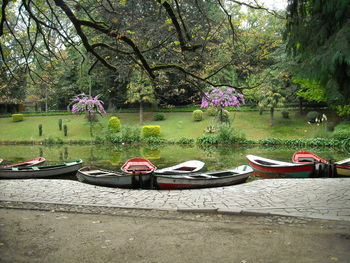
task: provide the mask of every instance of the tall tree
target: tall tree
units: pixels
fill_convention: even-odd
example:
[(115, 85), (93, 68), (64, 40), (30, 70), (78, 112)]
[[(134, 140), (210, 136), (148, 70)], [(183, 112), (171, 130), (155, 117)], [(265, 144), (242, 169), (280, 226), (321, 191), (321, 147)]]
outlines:
[(318, 83), (320, 88), (324, 91), (326, 101), (333, 105), (350, 105), (350, 0), (289, 0), (287, 10), (287, 22), (286, 26), (285, 37), (288, 42), (287, 47), (297, 62), (297, 68), (296, 73), (301, 77), (307, 79), (307, 83)]

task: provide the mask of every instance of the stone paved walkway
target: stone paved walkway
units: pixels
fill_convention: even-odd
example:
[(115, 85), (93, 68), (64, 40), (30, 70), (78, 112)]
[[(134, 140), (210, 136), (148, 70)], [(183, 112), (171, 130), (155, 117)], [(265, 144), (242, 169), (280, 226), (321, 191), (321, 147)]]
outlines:
[(258, 214), (267, 215), (280, 215), (350, 221), (350, 178), (328, 178), (326, 179), (274, 179), (258, 180), (244, 184), (226, 187), (192, 190), (176, 190), (168, 191), (123, 189), (95, 186), (69, 180), (38, 179), (32, 180), (0, 180), (0, 201), (49, 203), (54, 204), (98, 206), (125, 208), (204, 212), (226, 213), (252, 215)]

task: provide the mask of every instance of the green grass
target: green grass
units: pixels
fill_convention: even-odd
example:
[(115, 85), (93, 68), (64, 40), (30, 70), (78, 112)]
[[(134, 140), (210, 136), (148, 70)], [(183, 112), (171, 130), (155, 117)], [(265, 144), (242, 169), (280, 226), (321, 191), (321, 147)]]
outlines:
[[(31, 117), (25, 116), (23, 122), (13, 122), (11, 118), (0, 118), (0, 141), (40, 141), (46, 139), (60, 139), (65, 141), (74, 140), (90, 140), (90, 125), (83, 116), (68, 115), (64, 116), (35, 116)], [(279, 111), (275, 113), (275, 124), (272, 128), (269, 124), (269, 114), (265, 113), (261, 116), (256, 112), (231, 112), (230, 115), (234, 119), (232, 123), (235, 128), (244, 132), (247, 139), (278, 138), (286, 138), (290, 139), (301, 138), (311, 138), (317, 135), (324, 134), (324, 126), (316, 126), (307, 124), (305, 117), (299, 115), (294, 112), (290, 112), (290, 119), (283, 119)], [(180, 138), (196, 138), (205, 134), (204, 131), (207, 126), (213, 124), (211, 117), (204, 114), (204, 120), (199, 122), (192, 121), (192, 112), (179, 112), (165, 113), (165, 120), (161, 121), (153, 121), (153, 113), (147, 111), (144, 115), (144, 125), (161, 125), (161, 136), (168, 140), (176, 140)], [(94, 135), (102, 138), (106, 134), (108, 122), (110, 114), (103, 117), (99, 117), (99, 122), (95, 124)], [(139, 121), (139, 117), (138, 113), (121, 113), (117, 114), (121, 121), (121, 125), (126, 124), (137, 125)], [(68, 136), (64, 137), (63, 130), (59, 132), (58, 125), (58, 119), (62, 119), (63, 125), (67, 125), (68, 129)], [(39, 136), (38, 129), (39, 124), (43, 124), (43, 136)]]

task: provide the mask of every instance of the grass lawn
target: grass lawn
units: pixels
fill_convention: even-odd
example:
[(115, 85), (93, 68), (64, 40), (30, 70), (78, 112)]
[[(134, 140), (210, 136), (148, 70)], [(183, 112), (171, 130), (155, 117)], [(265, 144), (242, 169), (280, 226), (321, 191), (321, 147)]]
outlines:
[[(82, 115), (78, 116), (72, 115), (65, 115), (63, 116), (46, 116), (24, 117), (24, 121), (20, 122), (13, 122), (11, 118), (0, 118), (0, 141), (34, 141), (52, 138), (59, 138), (63, 140), (90, 140), (90, 125)], [(230, 112), (230, 118), (234, 119), (232, 123), (234, 127), (244, 132), (248, 139), (274, 138), (311, 138), (323, 132), (324, 126), (316, 126), (307, 124), (304, 116), (300, 116), (295, 112), (290, 112), (290, 119), (283, 119), (280, 112), (275, 112), (275, 124), (272, 128), (269, 124), (269, 114), (265, 113), (261, 116), (256, 112)], [(161, 121), (153, 121), (153, 113), (148, 112), (144, 114), (144, 125), (161, 125), (161, 135), (166, 139), (173, 140), (181, 138), (196, 138), (205, 134), (203, 129), (212, 123), (212, 117), (204, 115), (204, 120), (200, 122), (193, 122), (191, 112), (183, 112), (165, 113), (165, 120)], [(95, 124), (94, 135), (102, 137), (106, 134), (107, 126), (110, 114), (103, 117), (99, 117), (99, 122)], [(139, 120), (139, 113), (120, 113), (116, 114), (121, 120), (122, 125), (124, 124), (137, 125)], [(58, 126), (58, 120), (62, 118), (63, 124), (68, 126), (68, 137), (64, 136), (63, 131), (59, 131)], [(41, 123), (43, 127), (43, 136), (39, 136), (38, 127)]]

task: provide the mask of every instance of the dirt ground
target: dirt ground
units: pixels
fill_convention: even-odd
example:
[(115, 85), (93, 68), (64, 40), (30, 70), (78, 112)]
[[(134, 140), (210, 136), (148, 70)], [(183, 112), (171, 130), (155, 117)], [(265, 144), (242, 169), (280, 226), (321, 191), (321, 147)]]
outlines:
[(294, 262), (350, 262), (350, 222), (301, 219), (286, 217), (269, 217), (235, 216), (199, 214), (184, 214), (176, 213), (165, 217), (153, 211), (140, 217), (131, 215), (109, 215), (14, 209), (1, 208), (0, 213), (0, 262), (15, 263), (19, 262), (72, 263), (77, 262), (81, 263), (120, 262), (234, 262), (242, 263), (259, 262)]

